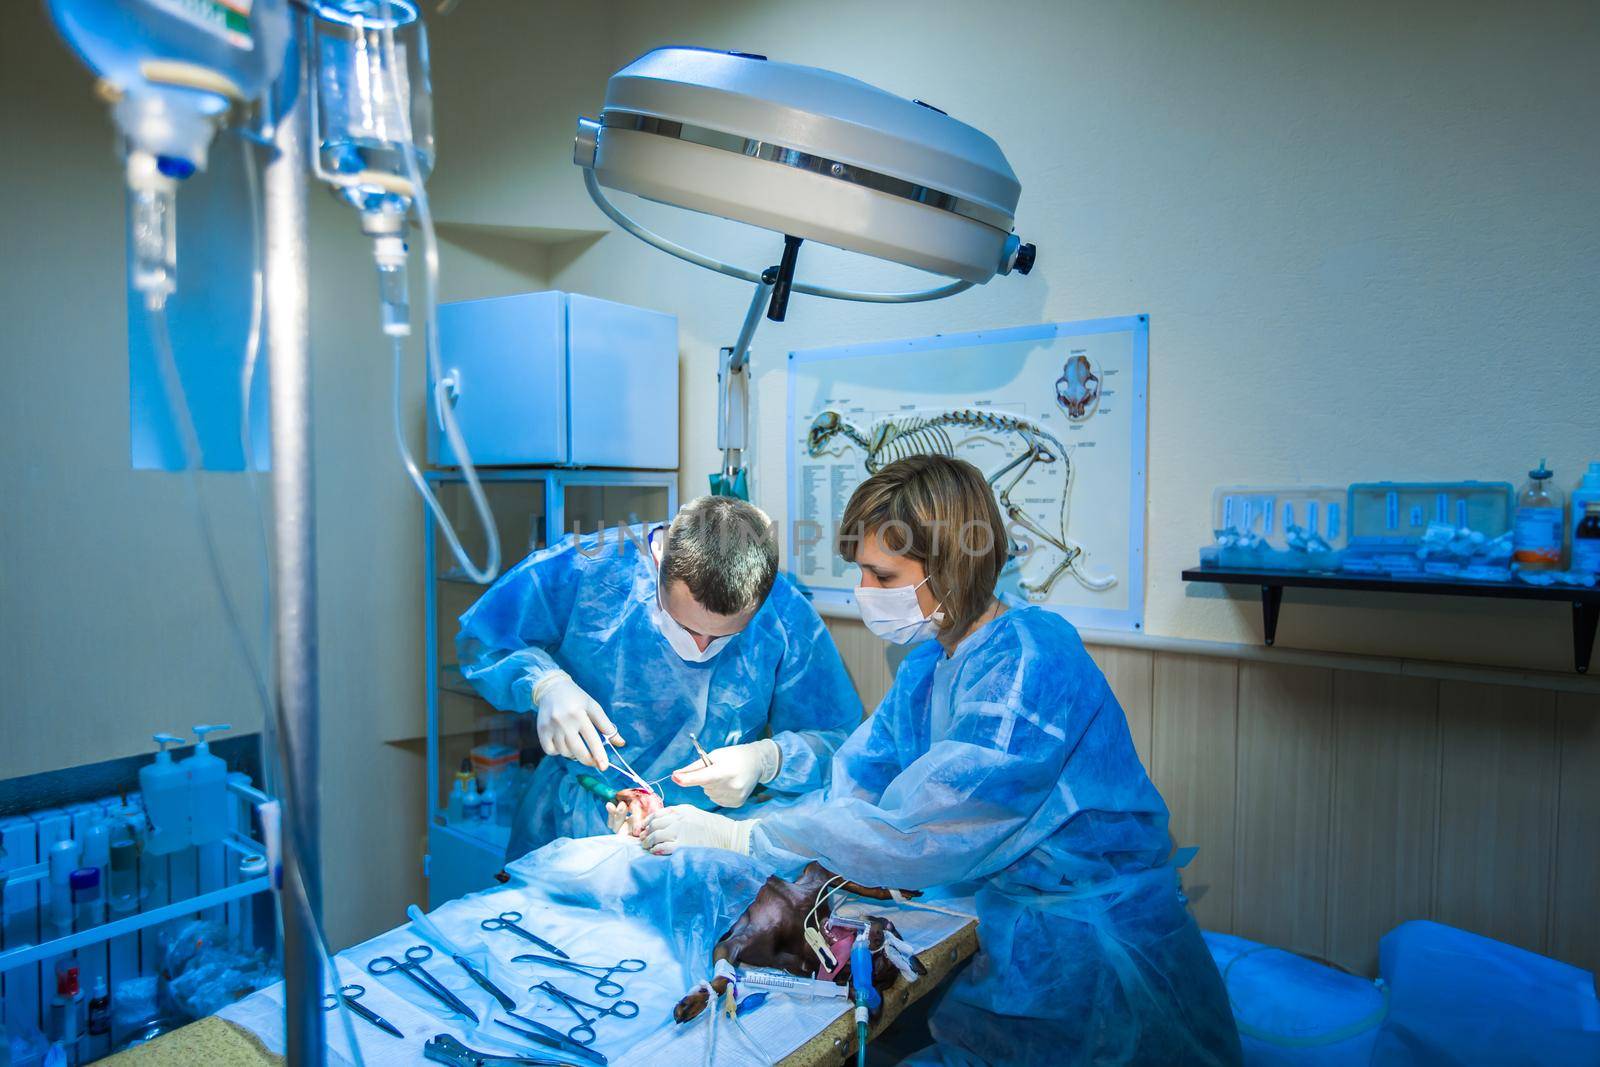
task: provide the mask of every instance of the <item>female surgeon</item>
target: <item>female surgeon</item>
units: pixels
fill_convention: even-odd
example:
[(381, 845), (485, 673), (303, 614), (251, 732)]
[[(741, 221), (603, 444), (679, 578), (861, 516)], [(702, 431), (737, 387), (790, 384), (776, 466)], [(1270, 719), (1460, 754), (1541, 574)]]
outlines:
[(1238, 1064), (1240, 1045), (1221, 978), (1180, 893), (1167, 826), (1168, 810), (1135, 754), (1123, 711), (1069, 622), (1043, 607), (1006, 608), (993, 592), (1007, 553), (1005, 529), (990, 488), (978, 469), (959, 459), (924, 455), (891, 463), (857, 487), (842, 518), (838, 551), (862, 571), (857, 597), (865, 624), (885, 641), (920, 644), (907, 655), (879, 709), (838, 749), (829, 785), (782, 812), (741, 822), (688, 806), (671, 806), (647, 820), (643, 844), (655, 852), (706, 844), (747, 853), (787, 878), (812, 861), (861, 884), (975, 894), (980, 950), (958, 975), (929, 1020), (937, 1044), (920, 1062), (1015, 1064)]

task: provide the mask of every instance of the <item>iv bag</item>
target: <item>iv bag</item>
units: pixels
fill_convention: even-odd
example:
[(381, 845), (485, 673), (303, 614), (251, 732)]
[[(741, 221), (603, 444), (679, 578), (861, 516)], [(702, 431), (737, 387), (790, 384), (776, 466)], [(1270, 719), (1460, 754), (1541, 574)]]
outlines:
[[(429, 88), (426, 39), (417, 8), (411, 0), (324, 0), (316, 5), (318, 65), (317, 128), (319, 163), (338, 195), (362, 212), (404, 212), (414, 195), (406, 161), (408, 118), (419, 178), (427, 179), (434, 157), (431, 97)], [(392, 21), (394, 70), (390, 70), (384, 39)]]
[(287, 0), (48, 0), (58, 30), (90, 68), (114, 91), (116, 121), (132, 147), (164, 161), (177, 177), (204, 167), (212, 134), (232, 102), (259, 99), (282, 67), (288, 38)]

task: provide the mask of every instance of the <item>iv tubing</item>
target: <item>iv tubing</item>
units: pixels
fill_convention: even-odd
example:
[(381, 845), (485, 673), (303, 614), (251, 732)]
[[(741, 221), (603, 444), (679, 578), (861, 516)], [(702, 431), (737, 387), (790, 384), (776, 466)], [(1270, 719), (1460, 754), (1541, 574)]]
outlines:
[(395, 427), (397, 442), (406, 471), (431, 510), (458, 563), (473, 581), (487, 585), (499, 576), (501, 557), (498, 531), (479, 478), (466, 447), (446, 393), (451, 383), (441, 373), (437, 316), (439, 260), (437, 240), (432, 214), (419, 166), (409, 110), (409, 97), (400, 94), (394, 27), (399, 15), (389, 0), (384, 0), (385, 18), (380, 32), (391, 97), (395, 102), (405, 148), (402, 153), (414, 192), (413, 203), (423, 238), (425, 297), (425, 344), (428, 380), (431, 384), (438, 421), (459, 464), (486, 538), (487, 550), (484, 567), (477, 567), (464, 549), (443, 508), (427, 484), (405, 444), (399, 407), (402, 342), (396, 338)]

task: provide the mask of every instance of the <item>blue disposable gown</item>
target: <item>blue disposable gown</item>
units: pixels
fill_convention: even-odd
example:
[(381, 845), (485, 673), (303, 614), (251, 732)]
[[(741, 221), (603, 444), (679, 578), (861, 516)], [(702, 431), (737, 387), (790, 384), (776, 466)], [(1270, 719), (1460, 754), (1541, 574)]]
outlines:
[(1235, 1064), (1241, 1059), (1238, 1038), (1220, 976), (1181, 898), (1167, 830), (1168, 812), (1133, 748), (1124, 713), (1069, 623), (1045, 609), (1009, 610), (965, 640), (949, 658), (935, 641), (908, 654), (880, 708), (839, 748), (827, 791), (763, 820), (752, 835), (753, 858), (791, 877), (809, 859), (863, 884), (918, 889), (952, 885), (976, 893), (980, 951), (958, 976), (930, 1020), (946, 1059), (1004, 1064)]
[[(605, 710), (628, 744), (620, 751), (632, 767), (662, 793), (666, 803), (714, 807), (701, 789), (679, 789), (666, 776), (697, 758), (689, 734), (694, 733), (707, 749), (757, 740), (769, 733), (781, 751), (781, 769), (766, 788), (778, 794), (801, 794), (824, 786), (833, 752), (863, 717), (863, 709), (830, 636), (810, 603), (782, 573), (749, 625), (707, 662), (690, 664), (674, 652), (652, 618), (658, 571), (652, 555), (640, 549), (648, 528), (602, 531), (534, 553), (503, 576), (461, 619), (456, 651), (463, 676), (486, 701), (503, 710), (531, 712), (533, 686), (549, 671), (563, 669)], [(577, 774), (596, 772), (571, 760), (548, 756), (539, 763), (514, 819), (508, 852), (510, 860), (558, 837), (580, 837), (607, 832), (603, 802), (577, 785)], [(631, 783), (615, 768), (605, 776), (617, 788)], [(747, 804), (739, 813), (760, 813), (765, 806)]]

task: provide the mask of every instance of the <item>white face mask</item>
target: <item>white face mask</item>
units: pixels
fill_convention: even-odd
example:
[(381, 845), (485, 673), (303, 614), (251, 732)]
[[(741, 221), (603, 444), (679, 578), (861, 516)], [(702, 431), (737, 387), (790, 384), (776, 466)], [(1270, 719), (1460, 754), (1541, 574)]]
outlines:
[(945, 618), (944, 613), (936, 608), (931, 616), (924, 616), (916, 595), (919, 588), (930, 579), (926, 578), (916, 585), (891, 588), (858, 586), (855, 590), (856, 601), (864, 623), (870, 631), (880, 638), (896, 645), (901, 645), (928, 640), (936, 635), (939, 623)]
[[(699, 648), (692, 634), (667, 611), (662, 600), (663, 592), (658, 569), (658, 588), (653, 609), (653, 619), (659, 631), (674, 651), (685, 661), (695, 663), (708, 661), (720, 652), (731, 640), (733, 635), (713, 638), (703, 651)], [(660, 550), (654, 543), (654, 532), (652, 532), (651, 543), (652, 553), (658, 566), (660, 562)]]
[(675, 652), (685, 661), (697, 663), (709, 660), (718, 654), (732, 639), (732, 635), (713, 638), (703, 651), (699, 648), (693, 635), (674, 618), (661, 603), (659, 593), (653, 611), (657, 628)]

